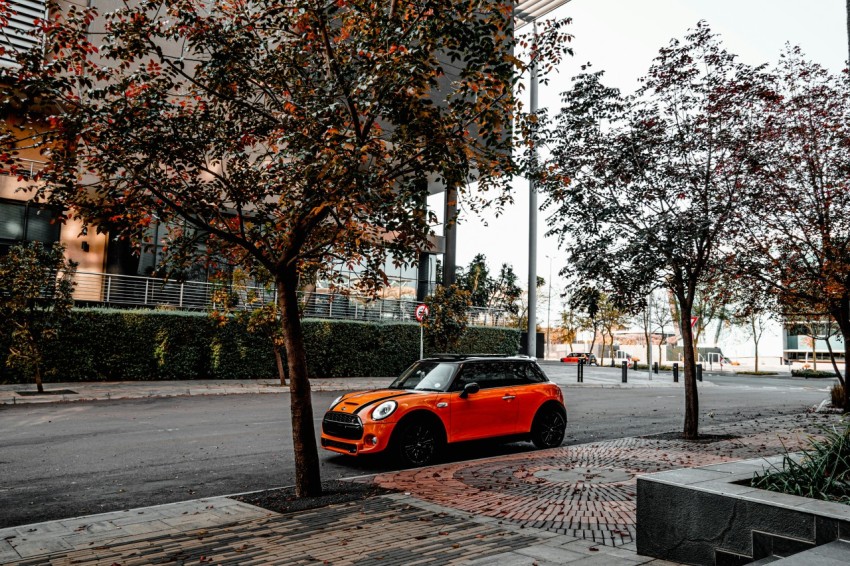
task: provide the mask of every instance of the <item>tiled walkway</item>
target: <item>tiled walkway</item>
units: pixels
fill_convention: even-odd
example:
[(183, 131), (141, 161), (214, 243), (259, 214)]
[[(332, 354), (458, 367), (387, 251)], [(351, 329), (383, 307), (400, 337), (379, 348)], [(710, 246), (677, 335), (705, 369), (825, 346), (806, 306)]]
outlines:
[(731, 434), (739, 438), (702, 443), (642, 438), (628, 438), (469, 462), (460, 462), (427, 468), (379, 475), (372, 480), (384, 487), (405, 491), (416, 497), (467, 512), (500, 519), (519, 525), (572, 536), (608, 546), (620, 546), (634, 541), (635, 525), (636, 475), (686, 467), (698, 467), (728, 461), (781, 453), (784, 447), (793, 450), (800, 446), (808, 434), (817, 433), (819, 424), (833, 421), (836, 417), (812, 414), (768, 419), (704, 429), (704, 433)]

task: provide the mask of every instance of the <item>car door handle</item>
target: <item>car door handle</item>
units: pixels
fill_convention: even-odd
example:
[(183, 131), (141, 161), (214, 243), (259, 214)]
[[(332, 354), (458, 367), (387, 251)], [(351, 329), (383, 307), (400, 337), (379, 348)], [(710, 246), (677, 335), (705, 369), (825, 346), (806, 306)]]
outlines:
[(501, 398), (504, 400), (511, 400), (515, 398), (515, 396), (513, 395), (506, 395)]

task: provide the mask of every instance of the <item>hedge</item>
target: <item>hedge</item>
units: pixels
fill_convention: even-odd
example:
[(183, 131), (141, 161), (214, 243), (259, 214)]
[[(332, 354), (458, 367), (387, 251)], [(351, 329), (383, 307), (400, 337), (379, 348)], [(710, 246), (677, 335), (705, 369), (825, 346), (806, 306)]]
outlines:
[[(204, 314), (187, 312), (98, 309), (76, 309), (57, 342), (45, 353), (45, 381), (90, 381), (277, 378), (277, 373), (270, 342), (264, 337), (248, 333), (243, 324), (233, 319), (221, 325)], [(306, 319), (302, 321), (310, 377), (396, 376), (419, 357), (419, 325), (407, 323), (378, 323), (342, 320)], [(469, 327), (458, 348), (458, 353), (488, 353), (517, 354), (519, 347), (519, 330), (489, 327)], [(7, 344), (0, 344), (0, 382), (23, 382), (22, 377), (5, 368)], [(434, 353), (433, 346), (426, 336), (426, 355)]]
[(833, 371), (827, 371), (808, 369), (792, 369), (791, 375), (795, 377), (813, 378), (830, 377), (837, 377), (837, 374)]

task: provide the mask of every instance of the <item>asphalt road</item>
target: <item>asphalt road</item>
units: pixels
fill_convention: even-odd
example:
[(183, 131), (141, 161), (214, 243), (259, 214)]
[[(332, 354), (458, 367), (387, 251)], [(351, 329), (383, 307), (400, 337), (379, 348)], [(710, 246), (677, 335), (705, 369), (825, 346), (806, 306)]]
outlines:
[[(0, 527), (198, 498), (292, 485), (294, 476), (288, 394), (165, 398), (0, 407)], [(680, 389), (640, 389), (566, 388), (569, 417), (567, 444), (680, 430), (683, 422), (683, 397)], [(699, 397), (703, 424), (741, 420), (763, 415), (798, 412), (824, 400), (829, 383), (786, 379), (711, 378), (720, 386), (702, 389)], [(323, 479), (329, 479), (375, 473), (389, 469), (387, 462), (379, 458), (360, 460), (320, 451)], [(533, 449), (527, 442), (506, 445), (478, 444), (454, 450), (449, 459), (466, 459)], [(340, 393), (313, 393), (317, 432), (326, 406)]]

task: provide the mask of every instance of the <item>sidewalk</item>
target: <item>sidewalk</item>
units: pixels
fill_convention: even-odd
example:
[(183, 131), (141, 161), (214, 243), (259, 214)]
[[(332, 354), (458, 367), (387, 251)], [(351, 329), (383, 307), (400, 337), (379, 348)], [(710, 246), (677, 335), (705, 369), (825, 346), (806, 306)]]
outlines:
[(670, 564), (635, 554), (635, 477), (641, 474), (684, 467), (698, 467), (738, 459), (769, 456), (797, 447), (822, 424), (838, 420), (834, 415), (802, 414), (705, 427), (703, 434), (732, 435), (694, 443), (660, 437), (630, 438), (439, 465), (351, 479), (400, 490), (393, 494), (303, 512), (278, 514), (222, 497), (23, 526), (0, 530), (0, 562), (30, 565), (57, 564), (119, 564), (123, 566), (150, 564), (400, 564), (599, 565)]
[[(147, 398), (182, 396), (250, 394), (277, 394), (290, 392), (288, 387), (281, 387), (278, 380), (270, 379), (252, 380), (202, 380), (166, 381), (79, 382), (48, 383), (44, 385), (45, 391), (52, 394), (40, 395), (25, 394), (36, 391), (35, 384), (22, 384), (0, 385), (0, 405)], [(576, 383), (575, 366), (548, 364), (542, 366), (552, 381), (562, 387), (642, 388), (647, 387), (670, 388), (683, 388), (684, 377), (677, 383), (673, 383), (671, 375), (659, 374), (649, 379), (646, 371), (636, 372), (630, 369), (627, 383), (622, 384), (620, 370), (587, 368), (583, 383)], [(394, 377), (311, 378), (311, 386), (313, 391), (345, 391), (383, 388), (393, 381)], [(699, 383), (699, 387), (714, 387), (710, 380)]]

